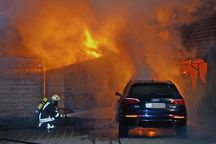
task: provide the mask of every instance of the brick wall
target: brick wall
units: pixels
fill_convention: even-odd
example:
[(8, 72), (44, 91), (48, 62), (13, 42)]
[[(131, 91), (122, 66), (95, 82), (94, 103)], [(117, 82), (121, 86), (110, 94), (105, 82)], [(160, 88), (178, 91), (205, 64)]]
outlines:
[(60, 96), (61, 98), (61, 99), (58, 104), (58, 107), (63, 108), (65, 107), (65, 103), (64, 99), (65, 93), (65, 84), (64, 71), (61, 69), (56, 69), (52, 70), (48, 70), (46, 73), (46, 95), (49, 99), (52, 95), (56, 94)]
[(35, 116), (34, 111), (37, 105), (41, 99), (41, 97), (43, 94), (43, 68), (39, 61), (35, 59), (30, 58), (12, 57), (1, 57), (0, 60), (0, 103), (1, 101), (0, 108), (0, 121), (9, 120), (13, 121), (14, 119), (15, 123), (18, 119), (35, 119)]
[(93, 107), (93, 99), (91, 98), (91, 94), (88, 89), (89, 85), (89, 81), (85, 78), (89, 75), (87, 69), (83, 68), (83, 66), (86, 67), (82, 64), (78, 64), (80, 65), (72, 65), (67, 67), (63, 67), (58, 69), (49, 70), (47, 71), (46, 82), (46, 93), (48, 98), (50, 98), (53, 94), (57, 94), (61, 96), (61, 101), (60, 101), (58, 106), (61, 108), (65, 108), (73, 110), (82, 110), (87, 109)]
[(209, 110), (205, 113), (209, 113), (209, 112), (213, 115), (211, 116), (215, 116), (216, 112), (216, 45), (214, 46), (213, 46), (211, 50), (208, 55), (207, 54), (206, 60), (208, 64), (207, 81), (206, 90), (205, 88), (206, 96), (205, 98), (204, 96), (203, 102), (208, 109)]
[[(123, 78), (127, 77), (127, 73), (121, 73), (119, 70), (118, 63), (115, 61), (115, 57), (113, 54), (113, 61), (108, 61), (108, 58), (95, 59), (79, 63), (56, 69), (48, 70), (47, 75), (47, 94), (49, 97), (53, 94), (56, 93), (61, 95), (60, 107), (64, 107), (68, 109), (75, 110), (86, 110), (95, 108), (100, 107), (107, 107), (113, 105), (117, 98), (114, 94), (115, 90), (118, 90), (120, 84), (124, 85), (126, 83), (122, 83)], [(115, 68), (108, 66), (113, 64), (117, 64)]]

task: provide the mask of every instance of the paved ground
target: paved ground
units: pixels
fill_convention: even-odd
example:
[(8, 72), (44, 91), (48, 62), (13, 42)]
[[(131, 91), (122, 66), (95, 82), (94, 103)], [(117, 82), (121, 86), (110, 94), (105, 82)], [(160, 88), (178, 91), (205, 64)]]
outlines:
[(130, 137), (123, 139), (119, 139), (117, 135), (117, 127), (113, 122), (105, 120), (96, 121), (86, 120), (83, 121), (79, 120), (72, 125), (68, 125), (60, 126), (55, 132), (49, 133), (35, 128), (5, 129), (0, 129), (0, 143), (3, 144), (26, 143), (33, 144), (37, 143), (46, 144), (216, 144), (216, 126), (211, 124), (205, 124), (205, 126), (202, 124), (197, 125), (189, 123), (189, 132), (187, 138), (180, 138), (176, 137), (174, 132), (172, 130), (162, 129), (144, 129), (138, 128), (130, 131)]

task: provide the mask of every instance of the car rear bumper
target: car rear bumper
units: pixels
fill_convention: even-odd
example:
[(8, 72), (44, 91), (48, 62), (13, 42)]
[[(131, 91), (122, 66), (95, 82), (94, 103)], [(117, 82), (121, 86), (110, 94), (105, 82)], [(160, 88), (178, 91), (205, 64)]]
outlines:
[(150, 115), (146, 116), (140, 115), (142, 116), (132, 117), (124, 117), (123, 122), (124, 120), (124, 123), (131, 127), (163, 127), (169, 127), (173, 128), (182, 127), (186, 125), (187, 120), (186, 116), (182, 116), (164, 115), (160, 116), (156, 115)]

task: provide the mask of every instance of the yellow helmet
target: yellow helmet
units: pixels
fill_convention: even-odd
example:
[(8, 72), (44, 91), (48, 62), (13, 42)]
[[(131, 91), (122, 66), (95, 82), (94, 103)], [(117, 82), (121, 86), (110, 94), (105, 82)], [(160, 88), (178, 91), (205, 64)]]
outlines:
[(54, 94), (51, 98), (52, 101), (59, 101), (60, 100), (60, 96), (59, 96), (55, 94), (55, 96)]

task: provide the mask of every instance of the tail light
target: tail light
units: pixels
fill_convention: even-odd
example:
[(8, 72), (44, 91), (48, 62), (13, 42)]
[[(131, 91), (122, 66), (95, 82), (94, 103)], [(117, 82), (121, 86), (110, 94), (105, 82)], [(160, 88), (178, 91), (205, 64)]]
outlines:
[(185, 101), (182, 99), (172, 99), (171, 102), (172, 104), (181, 105), (185, 105)]
[(135, 98), (125, 98), (124, 100), (126, 104), (136, 104), (140, 102), (140, 100)]
[(125, 115), (126, 118), (135, 118), (139, 117), (139, 115)]
[(175, 115), (177, 116), (172, 116), (176, 119), (185, 119), (187, 117), (183, 116), (179, 116)]
[(186, 117), (187, 116), (179, 115), (171, 115), (173, 114), (169, 115), (171, 117), (175, 119), (185, 119)]

